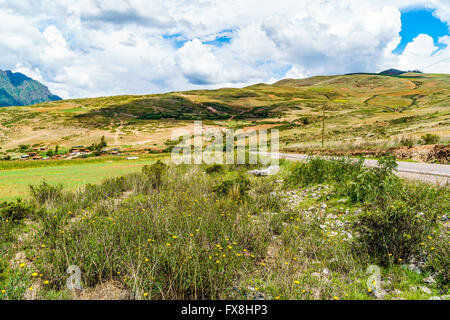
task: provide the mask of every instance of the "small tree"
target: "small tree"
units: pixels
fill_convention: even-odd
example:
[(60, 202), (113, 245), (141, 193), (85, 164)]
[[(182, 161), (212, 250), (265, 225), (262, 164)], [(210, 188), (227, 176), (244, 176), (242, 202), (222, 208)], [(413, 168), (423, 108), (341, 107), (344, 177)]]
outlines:
[(54, 154), (55, 153), (51, 150), (49, 150), (46, 152), (46, 156), (52, 157)]
[(57, 155), (59, 151), (59, 145), (56, 145), (55, 148), (54, 154)]

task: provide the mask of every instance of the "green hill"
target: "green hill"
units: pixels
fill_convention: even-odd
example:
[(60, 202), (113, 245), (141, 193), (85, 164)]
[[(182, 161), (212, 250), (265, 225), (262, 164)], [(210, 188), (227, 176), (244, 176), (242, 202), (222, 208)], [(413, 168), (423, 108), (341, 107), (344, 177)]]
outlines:
[(283, 149), (317, 148), (321, 146), (322, 132), (322, 119), (325, 115), (325, 147), (329, 149), (396, 145), (406, 138), (417, 143), (422, 135), (429, 133), (438, 135), (443, 143), (447, 143), (450, 132), (450, 75), (438, 74), (405, 73), (400, 75), (360, 74), (328, 76), (319, 76), (303, 79), (285, 79), (273, 84), (257, 84), (243, 88), (225, 88), (214, 90), (199, 90), (135, 96), (119, 96), (46, 102), (31, 106), (0, 108), (0, 152), (16, 149), (20, 144), (54, 146), (89, 145), (104, 135), (109, 145), (138, 148), (164, 148), (173, 131), (178, 128), (190, 129), (193, 120), (202, 119), (205, 125), (223, 128), (280, 128), (280, 142)]

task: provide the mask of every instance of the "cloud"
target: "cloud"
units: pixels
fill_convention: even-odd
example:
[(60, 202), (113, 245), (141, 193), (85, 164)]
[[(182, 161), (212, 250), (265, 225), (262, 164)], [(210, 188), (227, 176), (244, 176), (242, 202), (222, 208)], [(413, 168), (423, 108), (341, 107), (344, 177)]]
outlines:
[[(378, 71), (385, 67), (413, 68), (428, 65), (450, 54), (449, 48), (435, 52), (434, 45), (426, 35), (418, 36), (399, 57), (390, 53), (399, 42), (399, 32), (401, 28), (400, 9), (415, 6), (431, 6), (442, 21), (450, 22), (450, 4), (445, 0), (344, 0), (340, 1), (312, 0), (245, 1), (225, 0), (221, 1), (203, 0), (128, 0), (101, 1), (95, 0), (66, 0), (57, 2), (49, 0), (0, 0), (0, 18), (2, 25), (0, 32), (0, 69), (22, 70), (26, 74), (41, 80), (55, 93), (65, 98), (101, 96), (119, 94), (140, 94), (228, 86), (241, 86), (261, 82), (273, 82), (285, 77), (304, 77), (319, 74), (332, 74), (363, 71)], [(450, 72), (447, 64), (443, 63), (429, 69)], [(449, 43), (449, 37), (443, 37), (441, 43)]]

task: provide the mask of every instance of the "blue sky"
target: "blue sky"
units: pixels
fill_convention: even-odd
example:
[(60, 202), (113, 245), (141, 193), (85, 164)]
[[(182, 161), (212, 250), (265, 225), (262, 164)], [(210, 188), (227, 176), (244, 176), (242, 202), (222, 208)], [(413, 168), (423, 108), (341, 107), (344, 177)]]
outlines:
[(445, 48), (447, 46), (438, 42), (439, 38), (446, 35), (449, 35), (449, 29), (448, 25), (435, 16), (433, 9), (415, 8), (401, 11), (401, 19), (402, 25), (400, 34), (401, 38), (401, 42), (393, 52), (393, 53), (402, 54), (405, 48), (408, 43), (413, 41), (419, 34), (426, 34), (432, 37), (435, 45), (441, 49)]
[(444, 0), (230, 0), (162, 0), (142, 1), (120, 0), (111, 1), (81, 0), (0, 0), (0, 69), (21, 72), (47, 85), (52, 92), (64, 98), (89, 97), (124, 94), (141, 94), (198, 89), (210, 89), (222, 87), (241, 87), (257, 83), (272, 83), (284, 78), (302, 78), (317, 75), (327, 75), (357, 72), (378, 72), (391, 68), (405, 70), (418, 69), (432, 73), (450, 73), (450, 39), (448, 26), (450, 22), (450, 0)]

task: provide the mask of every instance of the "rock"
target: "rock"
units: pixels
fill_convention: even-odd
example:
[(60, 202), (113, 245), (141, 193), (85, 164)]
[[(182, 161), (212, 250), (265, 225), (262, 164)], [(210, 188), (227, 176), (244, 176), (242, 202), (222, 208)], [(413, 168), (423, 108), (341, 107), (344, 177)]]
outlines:
[(421, 286), (419, 287), (421, 291), (427, 294), (431, 294), (432, 293), (430, 289), (428, 287), (424, 286)]
[(247, 172), (256, 176), (265, 176), (277, 174), (280, 169), (280, 167), (275, 165), (276, 166), (271, 166), (267, 168), (258, 170), (254, 170), (249, 171)]
[(387, 293), (385, 290), (381, 289), (373, 291), (373, 295), (378, 299), (384, 299), (384, 298)]
[(424, 282), (430, 284), (434, 284), (436, 282), (434, 278), (430, 275), (429, 277), (423, 279)]

